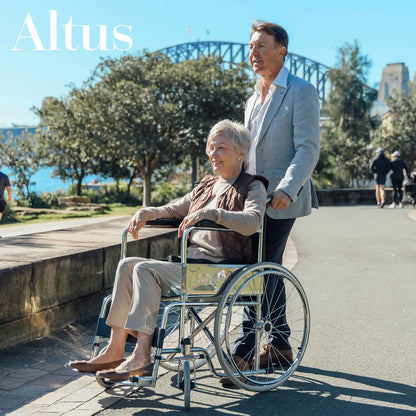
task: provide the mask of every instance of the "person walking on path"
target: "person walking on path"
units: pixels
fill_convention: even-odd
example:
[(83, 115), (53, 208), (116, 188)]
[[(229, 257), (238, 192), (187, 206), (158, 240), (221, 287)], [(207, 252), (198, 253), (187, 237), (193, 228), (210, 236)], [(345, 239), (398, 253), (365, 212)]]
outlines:
[[(1, 221), (6, 206), (6, 202), (4, 199), (4, 191), (7, 190), (8, 196), (8, 202), (12, 201), (12, 189), (10, 183), (9, 177), (5, 174), (0, 171), (0, 221)], [(2, 169), (3, 163), (1, 159), (0, 160), (0, 170)]]
[(385, 204), (385, 190), (386, 178), (387, 174), (391, 169), (391, 164), (390, 160), (386, 157), (384, 153), (384, 149), (380, 148), (376, 150), (377, 156), (373, 159), (370, 166), (371, 172), (375, 175), (376, 187), (375, 195), (376, 197), (377, 205), (379, 208), (383, 208)]
[[(281, 264), (287, 240), (296, 218), (309, 215), (312, 207), (318, 208), (317, 196), (312, 185), (311, 175), (319, 158), (319, 131), (320, 106), (316, 90), (312, 84), (290, 73), (284, 65), (288, 47), (288, 35), (284, 28), (274, 23), (255, 21), (252, 26), (248, 57), (254, 72), (261, 77), (255, 86), (255, 92), (247, 101), (245, 110), (245, 123), (251, 132), (253, 140), (245, 168), (248, 173), (263, 176), (269, 181), (268, 195), (271, 195), (272, 200), (265, 219), (266, 241), (265, 241), (265, 260)], [(274, 364), (282, 361), (286, 364), (294, 361), (288, 340), (291, 333), (286, 321), (283, 302), (285, 302), (285, 296), (276, 297), (280, 290), (265, 286), (265, 293), (277, 306), (274, 309), (282, 312), (278, 317), (270, 317), (274, 323), (268, 343), (260, 354), (260, 365)], [(237, 363), (240, 362), (243, 369), (248, 363), (246, 362), (250, 357), (240, 361), (240, 357), (247, 357), (247, 352), (251, 350), (250, 328), (245, 328), (244, 324), (249, 321), (250, 309), (247, 307), (243, 316), (243, 327), (246, 329), (246, 333), (241, 334), (234, 347), (233, 353)]]
[(395, 151), (391, 156), (392, 157), (391, 166), (392, 173), (391, 176), (393, 191), (393, 201), (389, 208), (395, 208), (398, 206), (403, 209), (402, 198), (403, 200), (403, 192), (402, 188), (404, 177), (404, 171), (406, 172), (406, 176), (410, 178), (410, 173), (409, 169), (404, 161), (400, 156), (401, 156), (399, 151)]

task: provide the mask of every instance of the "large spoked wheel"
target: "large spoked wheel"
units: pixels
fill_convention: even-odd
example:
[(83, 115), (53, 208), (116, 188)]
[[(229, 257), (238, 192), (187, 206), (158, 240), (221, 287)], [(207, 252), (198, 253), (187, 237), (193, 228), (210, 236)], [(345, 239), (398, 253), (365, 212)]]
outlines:
[[(216, 352), (214, 342), (214, 324), (216, 312), (216, 305), (211, 306), (187, 306), (185, 313), (185, 325), (184, 332), (191, 340), (191, 347), (197, 347), (204, 348), (210, 357), (214, 356)], [(163, 344), (163, 348), (177, 348), (180, 344), (179, 334), (180, 322), (180, 307), (171, 308), (169, 315)], [(172, 371), (178, 371), (183, 372), (183, 362), (176, 359), (176, 354), (164, 355), (160, 365), (167, 370)], [(195, 359), (189, 362), (191, 372), (192, 371), (199, 368), (205, 364), (206, 360), (203, 356), (195, 355)], [(198, 329), (201, 322), (205, 322), (206, 326), (202, 329)]]
[(227, 285), (219, 302), (214, 331), (216, 351), (222, 368), (234, 384), (245, 389), (258, 392), (270, 390), (284, 383), (298, 367), (305, 352), (308, 340), (310, 324), (309, 308), (305, 292), (295, 275), (285, 268), (274, 263), (258, 263), (245, 268), (235, 275)]

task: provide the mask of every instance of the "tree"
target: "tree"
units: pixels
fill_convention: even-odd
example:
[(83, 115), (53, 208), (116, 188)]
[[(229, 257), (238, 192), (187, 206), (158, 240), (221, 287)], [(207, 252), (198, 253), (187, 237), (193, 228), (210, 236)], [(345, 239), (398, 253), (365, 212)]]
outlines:
[(144, 206), (149, 205), (151, 200), (151, 181), (156, 171), (167, 170), (187, 157), (195, 158), (204, 155), (206, 137), (211, 127), (219, 120), (227, 117), (242, 119), (245, 100), (248, 94), (249, 78), (242, 66), (225, 71), (222, 59), (212, 57), (202, 58), (198, 61), (186, 61), (176, 65), (164, 54), (144, 52), (142, 56), (136, 57), (126, 55), (118, 59), (108, 59), (101, 62), (88, 82), (90, 93), (99, 98), (93, 99), (96, 104), (94, 119), (101, 121), (94, 125), (95, 139), (102, 143), (99, 147), (99, 160), (105, 160), (110, 164), (115, 160), (118, 166), (128, 169), (131, 173), (130, 182), (139, 171), (144, 187)]
[(180, 128), (180, 119), (184, 116), (177, 110), (175, 81), (179, 76), (177, 66), (161, 53), (145, 53), (141, 56), (137, 57), (126, 55), (118, 59), (107, 59), (100, 62), (88, 83), (90, 87), (90, 92), (99, 96), (106, 102), (107, 106), (96, 106), (94, 118), (101, 121), (93, 125), (93, 131), (98, 143), (101, 143), (99, 155), (101, 159), (109, 161), (114, 156), (121, 166), (132, 168), (139, 172), (143, 182), (143, 205), (148, 206), (151, 201), (151, 179), (156, 169), (164, 164), (177, 163), (180, 150), (177, 144), (177, 134)]
[(247, 64), (234, 65), (227, 69), (221, 57), (215, 56), (209, 56), (194, 60), (184, 61), (178, 64), (179, 72), (181, 76), (178, 106), (183, 113), (182, 124), (179, 135), (182, 153), (190, 156), (193, 162), (193, 177), (192, 183), (194, 184), (196, 179), (195, 164), (196, 158), (205, 157), (205, 147), (206, 139), (211, 128), (218, 121), (227, 118), (243, 122), (245, 102), (252, 87), (252, 79), (247, 70)]
[(80, 197), (82, 189), (82, 183), (86, 175), (96, 173), (96, 162), (97, 146), (94, 136), (92, 127), (95, 121), (91, 110), (90, 97), (87, 90), (73, 87), (67, 97), (62, 99), (50, 97), (44, 100), (40, 109), (34, 108), (35, 113), (41, 118), (39, 133), (44, 147), (47, 152), (46, 165), (54, 167), (53, 176), (58, 176), (64, 181), (69, 179), (76, 183), (76, 194)]
[(20, 196), (31, 206), (32, 205), (31, 186), (36, 184), (32, 180), (32, 176), (36, 173), (40, 166), (43, 155), (43, 150), (36, 135), (24, 130), (20, 136), (15, 136), (9, 131), (5, 140), (0, 142), (0, 153), (5, 164), (11, 168), (13, 172), (11, 176), (13, 180), (13, 185), (16, 189), (16, 194)]
[(399, 150), (410, 169), (416, 169), (416, 84), (410, 84), (409, 93), (406, 97), (403, 92), (395, 94), (387, 103), (391, 111), (387, 117), (387, 123), (384, 123), (379, 127), (377, 136), (374, 142), (375, 147), (384, 147), (389, 153)]
[(321, 145), (323, 153), (327, 155), (330, 167), (328, 173), (334, 175), (336, 185), (348, 186), (359, 185), (359, 180), (366, 176), (368, 168), (367, 150), (371, 140), (372, 123), (369, 113), (370, 108), (376, 97), (376, 91), (366, 85), (368, 69), (372, 66), (369, 58), (361, 53), (357, 41), (352, 45), (346, 44), (338, 50), (338, 61), (334, 68), (330, 69), (328, 75), (331, 86), (329, 95), (324, 107), (324, 115), (330, 119), (323, 128)]
[(116, 178), (117, 185), (122, 178), (129, 178), (127, 196), (134, 178), (141, 176), (143, 183), (143, 205), (150, 205), (152, 179), (156, 172), (170, 171), (174, 166), (190, 156), (194, 159), (204, 154), (206, 138), (211, 127), (218, 121), (225, 118), (243, 119), (244, 104), (251, 83), (245, 67), (241, 65), (225, 70), (223, 61), (217, 57), (203, 57), (198, 61), (187, 61), (176, 65), (165, 54), (144, 52), (139, 56), (126, 55), (116, 59), (102, 59), (91, 76), (80, 89), (73, 88), (65, 99), (50, 98), (44, 101), (41, 109), (36, 110), (42, 121), (44, 141), (50, 149), (49, 165), (56, 166), (56, 174), (64, 178), (70, 178), (77, 182), (77, 193), (81, 191), (82, 179), (89, 173), (99, 173)]

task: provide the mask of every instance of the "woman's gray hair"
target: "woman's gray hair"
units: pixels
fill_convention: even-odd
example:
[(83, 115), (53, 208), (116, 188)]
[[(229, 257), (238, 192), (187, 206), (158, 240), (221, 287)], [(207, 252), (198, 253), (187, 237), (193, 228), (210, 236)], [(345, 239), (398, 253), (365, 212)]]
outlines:
[(206, 147), (206, 154), (210, 153), (208, 147), (211, 139), (221, 135), (231, 140), (237, 152), (238, 151), (243, 151), (247, 157), (247, 155), (251, 146), (251, 133), (243, 124), (226, 119), (219, 122), (213, 126), (209, 133), (207, 142)]

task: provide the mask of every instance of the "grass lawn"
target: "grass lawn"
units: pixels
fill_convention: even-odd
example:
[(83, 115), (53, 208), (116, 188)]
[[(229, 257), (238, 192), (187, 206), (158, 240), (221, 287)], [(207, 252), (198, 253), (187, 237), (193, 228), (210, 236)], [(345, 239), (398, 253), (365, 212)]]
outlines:
[(98, 213), (100, 214), (85, 211), (83, 212), (79, 212), (56, 214), (49, 214), (17, 216), (15, 220), (10, 220), (4, 217), (0, 225), (2, 227), (12, 226), (22, 224), (33, 224), (40, 223), (63, 220), (74, 218), (102, 217), (109, 216), (130, 216), (134, 214), (138, 207), (134, 206), (128, 206), (118, 203), (108, 205), (109, 209), (104, 212), (106, 213)]

